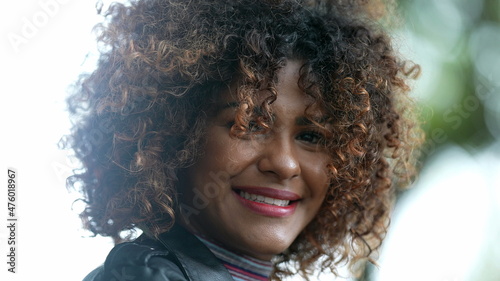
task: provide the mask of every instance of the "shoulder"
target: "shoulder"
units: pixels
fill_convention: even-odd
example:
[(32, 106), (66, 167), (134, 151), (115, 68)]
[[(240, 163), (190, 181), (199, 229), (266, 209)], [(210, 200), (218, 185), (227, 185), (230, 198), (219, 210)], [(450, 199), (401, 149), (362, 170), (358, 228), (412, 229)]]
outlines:
[(173, 259), (171, 254), (167, 249), (146, 244), (133, 242), (119, 244), (113, 248), (106, 259), (105, 263), (100, 267), (91, 272), (83, 281), (127, 281), (139, 280), (162, 281), (176, 281), (187, 280), (179, 267)]
[(110, 252), (104, 264), (89, 274), (83, 281), (137, 281), (141, 280), (156, 281), (228, 281), (233, 279), (227, 270), (208, 248), (197, 238), (180, 226), (174, 225), (171, 230), (162, 234), (156, 240), (143, 235), (133, 242), (129, 242), (116, 245)]

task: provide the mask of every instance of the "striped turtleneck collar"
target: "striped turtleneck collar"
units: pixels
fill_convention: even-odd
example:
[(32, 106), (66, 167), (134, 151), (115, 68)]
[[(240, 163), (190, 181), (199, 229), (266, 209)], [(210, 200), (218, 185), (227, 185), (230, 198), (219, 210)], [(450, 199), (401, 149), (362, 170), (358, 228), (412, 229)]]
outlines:
[(268, 281), (271, 273), (273, 269), (273, 265), (271, 261), (264, 261), (244, 255), (240, 255), (230, 251), (215, 243), (206, 239), (206, 238), (196, 235), (197, 238), (207, 246), (229, 271), (235, 281)]

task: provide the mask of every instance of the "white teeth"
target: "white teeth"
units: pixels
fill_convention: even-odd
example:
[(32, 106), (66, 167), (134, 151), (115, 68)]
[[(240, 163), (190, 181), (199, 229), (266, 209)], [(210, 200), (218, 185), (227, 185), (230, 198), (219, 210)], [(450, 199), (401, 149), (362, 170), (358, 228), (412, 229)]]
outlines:
[(242, 191), (241, 190), (240, 195), (245, 199), (261, 203), (264, 203), (283, 207), (287, 206), (291, 202), (288, 200), (284, 200), (268, 197), (267, 197), (260, 195), (252, 194)]

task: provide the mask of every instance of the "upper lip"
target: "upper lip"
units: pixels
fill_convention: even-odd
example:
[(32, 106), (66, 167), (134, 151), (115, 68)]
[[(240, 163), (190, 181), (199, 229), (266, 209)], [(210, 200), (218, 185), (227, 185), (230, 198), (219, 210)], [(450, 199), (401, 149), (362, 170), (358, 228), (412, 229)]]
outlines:
[(234, 186), (233, 189), (236, 190), (240, 190), (249, 193), (263, 196), (282, 200), (288, 200), (293, 201), (301, 199), (301, 196), (293, 192), (281, 189), (270, 188), (268, 187), (246, 186)]

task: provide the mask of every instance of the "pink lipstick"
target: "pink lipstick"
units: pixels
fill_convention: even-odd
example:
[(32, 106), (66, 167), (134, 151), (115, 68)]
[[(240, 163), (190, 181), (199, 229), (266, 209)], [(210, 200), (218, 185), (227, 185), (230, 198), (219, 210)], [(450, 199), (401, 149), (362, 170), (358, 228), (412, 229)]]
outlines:
[(254, 212), (261, 215), (271, 217), (284, 217), (292, 215), (295, 212), (298, 202), (301, 198), (298, 194), (285, 190), (262, 187), (237, 186), (233, 188), (235, 195), (242, 205)]

